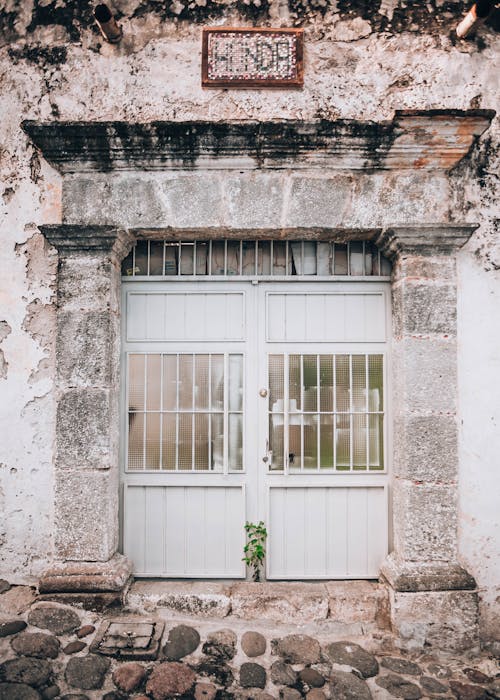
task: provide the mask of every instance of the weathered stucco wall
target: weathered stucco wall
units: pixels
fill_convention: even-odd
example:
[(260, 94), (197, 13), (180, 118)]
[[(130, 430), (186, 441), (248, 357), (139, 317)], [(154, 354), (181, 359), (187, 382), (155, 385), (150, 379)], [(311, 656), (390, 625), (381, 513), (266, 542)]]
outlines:
[[(62, 221), (61, 177), (42, 160), (20, 128), (22, 119), (49, 120), (211, 120), (328, 119), (391, 120), (395, 109), (494, 108), (498, 105), (500, 66), (497, 34), (498, 12), (473, 40), (453, 41), (452, 32), (468, 4), (463, 2), (402, 3), (395, 0), (378, 2), (310, 0), (255, 0), (220, 3), (209, 0), (158, 2), (151, 0), (116, 0), (114, 5), (125, 35), (117, 47), (104, 43), (91, 19), (91, 3), (9, 0), (0, 13), (1, 164), (0, 333), (0, 513), (0, 573), (20, 582), (37, 577), (52, 558), (54, 430), (55, 255), (37, 231), (36, 225)], [(460, 481), (460, 558), (477, 580), (481, 591), (483, 631), (492, 639), (500, 635), (494, 620), (500, 594), (500, 579), (497, 466), (500, 443), (498, 394), (491, 389), (500, 383), (498, 310), (500, 263), (498, 188), (499, 157), (497, 117), (474, 153), (451, 176), (451, 191), (441, 177), (426, 175), (425, 187), (417, 191), (394, 175), (378, 175), (382, 188), (361, 205), (350, 184), (342, 201), (343, 219), (366, 226), (393, 223), (457, 220), (481, 223), (479, 229), (459, 256), (459, 413), (461, 418)], [(200, 26), (215, 24), (303, 25), (305, 29), (305, 84), (303, 90), (202, 90), (200, 86)], [(102, 223), (120, 223), (120, 202), (109, 202), (98, 178), (92, 178), (86, 196), (101, 195)], [(150, 217), (152, 209), (143, 202), (122, 202), (124, 218), (138, 225), (145, 209)], [(64, 202), (67, 221), (79, 222), (79, 201)]]

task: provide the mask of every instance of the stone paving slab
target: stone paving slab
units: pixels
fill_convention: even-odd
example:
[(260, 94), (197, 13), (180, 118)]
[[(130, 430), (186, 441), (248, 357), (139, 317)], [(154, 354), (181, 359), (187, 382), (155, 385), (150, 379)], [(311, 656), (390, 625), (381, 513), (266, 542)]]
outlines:
[[(299, 622), (264, 619), (245, 619), (229, 614), (223, 618), (182, 614), (172, 616), (167, 608), (158, 608), (153, 615), (133, 614), (127, 609), (109, 611), (104, 614), (44, 601), (35, 603), (21, 613), (0, 616), (5, 635), (0, 638), (0, 700), (127, 700), (165, 700), (176, 697), (185, 700), (301, 700), (391, 700), (395, 698), (442, 698), (460, 700), (493, 700), (500, 697), (500, 664), (489, 655), (452, 656), (437, 652), (431, 654), (398, 652), (394, 639), (387, 631), (366, 632), (360, 624), (351, 625), (352, 636), (340, 637), (349, 627), (326, 619)], [(147, 622), (156, 619), (165, 623), (158, 658), (146, 661), (132, 661), (121, 658), (118, 651), (113, 655), (90, 653), (90, 647), (99, 635), (99, 629), (111, 621), (134, 621), (140, 631)], [(189, 586), (192, 595), (222, 595), (220, 585), (199, 583)], [(178, 593), (185, 589), (186, 583), (176, 587)], [(148, 582), (149, 590), (153, 593), (155, 584)], [(313, 600), (319, 589), (312, 588)]]

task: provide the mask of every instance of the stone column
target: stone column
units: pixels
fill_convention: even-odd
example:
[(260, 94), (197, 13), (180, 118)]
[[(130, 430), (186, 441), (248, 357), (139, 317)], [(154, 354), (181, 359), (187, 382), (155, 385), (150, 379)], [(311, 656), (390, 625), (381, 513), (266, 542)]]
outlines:
[(393, 550), (382, 568), (382, 575), (390, 583), (392, 600), (392, 623), (406, 647), (422, 646), (427, 642), (446, 648), (461, 648), (473, 646), (477, 636), (477, 596), (474, 579), (459, 565), (457, 539), (458, 514), (457, 347), (457, 286), (456, 253), (471, 235), (476, 226), (437, 225), (394, 228), (383, 232), (376, 241), (383, 253), (393, 261), (392, 297), (393, 301), (392, 387), (393, 437), (392, 501), (393, 505)]
[(42, 233), (59, 252), (57, 310), (56, 373), (57, 393), (55, 484), (55, 563), (40, 581), (40, 592), (86, 592), (119, 591), (130, 577), (130, 565), (124, 557), (117, 554), (119, 530), (118, 508), (119, 486), (119, 446), (120, 264), (133, 242), (132, 234), (108, 227), (62, 226), (41, 226)]

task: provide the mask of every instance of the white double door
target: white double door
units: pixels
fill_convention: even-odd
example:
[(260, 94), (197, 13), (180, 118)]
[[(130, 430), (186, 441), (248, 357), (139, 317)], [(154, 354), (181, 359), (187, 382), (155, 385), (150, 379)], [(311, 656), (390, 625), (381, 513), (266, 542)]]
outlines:
[(264, 522), (268, 532), (265, 576), (272, 579), (375, 578), (387, 550), (387, 432), (386, 347), (389, 309), (388, 290), (384, 283), (210, 281), (123, 282), (123, 550), (133, 560), (136, 576), (203, 578), (244, 578), (247, 574), (242, 558), (245, 541), (244, 522)]

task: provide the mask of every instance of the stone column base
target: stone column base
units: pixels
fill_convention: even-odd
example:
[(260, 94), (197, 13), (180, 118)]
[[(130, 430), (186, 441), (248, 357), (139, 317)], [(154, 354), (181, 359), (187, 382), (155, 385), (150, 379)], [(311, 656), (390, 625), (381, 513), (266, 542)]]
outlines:
[(97, 610), (122, 605), (125, 593), (131, 581), (132, 565), (128, 559), (120, 554), (115, 554), (111, 559), (105, 562), (56, 562), (47, 570), (42, 575), (39, 582), (39, 600), (50, 600), (65, 603), (78, 605), (87, 609)]
[(391, 554), (386, 559), (381, 568), (381, 574), (395, 591), (402, 592), (442, 591), (463, 590), (472, 590), (476, 588), (476, 581), (468, 572), (459, 565), (447, 562), (415, 562), (401, 561)]

